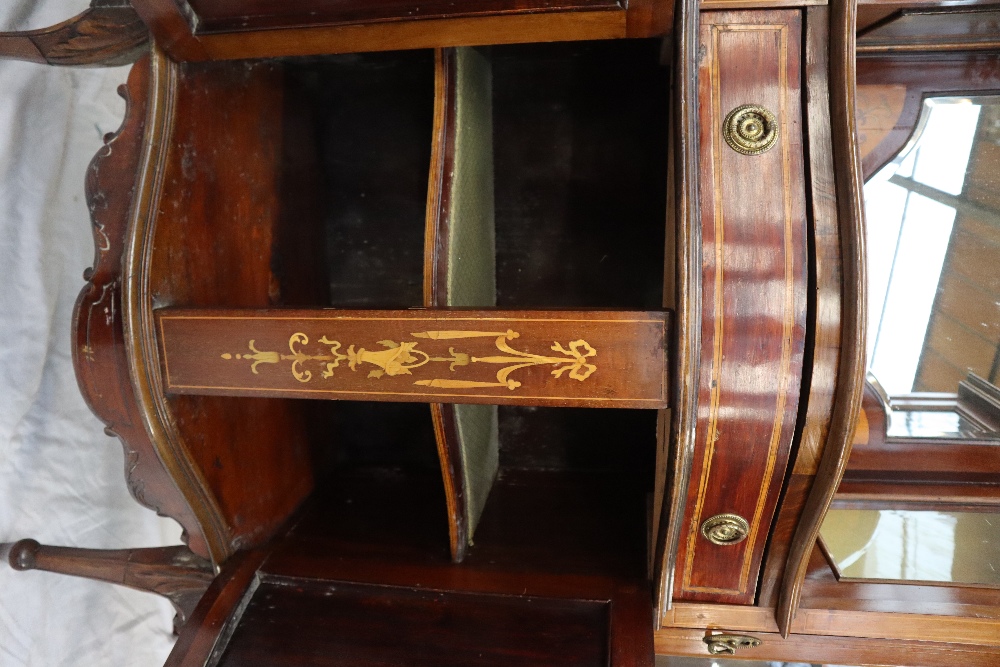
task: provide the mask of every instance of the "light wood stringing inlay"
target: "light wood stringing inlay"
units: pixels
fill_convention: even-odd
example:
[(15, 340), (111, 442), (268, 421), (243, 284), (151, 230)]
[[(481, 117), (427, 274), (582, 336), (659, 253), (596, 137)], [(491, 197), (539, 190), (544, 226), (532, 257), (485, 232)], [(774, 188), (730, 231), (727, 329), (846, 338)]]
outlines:
[[(719, 24), (711, 26), (711, 50), (712, 128), (711, 139), (715, 269), (713, 279), (713, 336), (710, 396), (704, 454), (697, 495), (689, 526), (682, 581), (682, 591), (729, 595), (747, 594), (756, 543), (762, 528), (766, 531), (769, 524), (763, 517), (781, 445), (788, 393), (793, 376), (791, 366), (796, 318), (795, 290), (796, 276), (794, 237), (793, 189), (803, 185), (794, 181), (791, 150), (792, 125), (788, 105), (790, 92), (788, 66), (789, 24)], [(723, 109), (719, 57), (721, 36), (726, 33), (745, 33), (750, 32), (773, 32), (778, 40), (779, 140), (781, 156), (783, 222), (782, 248), (784, 269), (781, 349), (773, 424), (768, 445), (767, 457), (753, 514), (749, 519), (750, 531), (743, 545), (738, 588), (692, 585), (698, 548), (700, 531), (719, 436), (719, 415), (723, 397), (724, 344), (726, 333), (725, 308), (725, 275), (724, 264), (726, 257), (722, 162), (720, 152), (730, 150), (722, 141), (721, 121), (729, 109)]]
[(292, 396), (382, 400), (466, 402), (659, 408), (666, 404), (666, 313), (621, 313), (582, 311), (576, 313), (507, 315), (506, 311), (460, 311), (430, 316), (411, 311), (293, 311), (287, 316), (277, 312), (189, 311), (166, 309), (159, 316), (160, 345), (168, 392), (191, 394)]

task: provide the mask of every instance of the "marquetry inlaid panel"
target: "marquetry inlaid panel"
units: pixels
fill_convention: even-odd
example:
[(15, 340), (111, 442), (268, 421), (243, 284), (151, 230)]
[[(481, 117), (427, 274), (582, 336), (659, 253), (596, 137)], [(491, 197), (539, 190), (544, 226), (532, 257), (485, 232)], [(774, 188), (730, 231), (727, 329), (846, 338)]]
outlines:
[[(805, 336), (807, 273), (805, 193), (803, 165), (800, 66), (801, 14), (797, 9), (754, 12), (702, 12), (699, 93), (703, 277), (701, 371), (695, 455), (676, 576), (675, 598), (686, 600), (706, 600), (753, 604), (762, 555), (780, 491), (796, 423)], [(776, 133), (775, 141), (767, 141), (768, 133)]]
[(337, 310), (289, 311), (207, 311), (166, 309), (158, 313), (158, 326), (166, 392), (171, 393), (398, 401), (659, 408), (666, 404), (666, 313), (581, 311), (359, 311)]

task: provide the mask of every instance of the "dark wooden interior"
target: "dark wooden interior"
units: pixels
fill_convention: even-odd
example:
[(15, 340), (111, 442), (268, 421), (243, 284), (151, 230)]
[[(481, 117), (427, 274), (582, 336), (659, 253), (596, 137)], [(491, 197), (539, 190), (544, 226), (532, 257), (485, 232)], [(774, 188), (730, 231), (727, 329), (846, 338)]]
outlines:
[[(526, 605), (516, 598), (457, 593), (426, 592), (356, 584), (309, 582), (304, 586), (294, 579), (269, 578), (259, 586), (218, 664), (222, 666), (260, 665), (259, 655), (278, 655), (268, 665), (355, 665), (359, 664), (466, 665), (537, 665), (604, 665), (608, 651), (608, 604), (582, 601), (528, 600)], [(274, 651), (276, 640), (292, 650)], [(415, 653), (413, 646), (424, 647)]]
[(668, 110), (669, 71), (660, 64), (658, 42), (646, 41), (501, 46), (493, 48), (496, 225), (497, 233), (497, 306), (513, 308), (610, 308), (653, 309), (662, 303), (664, 225), (666, 198), (667, 127), (662, 121)]

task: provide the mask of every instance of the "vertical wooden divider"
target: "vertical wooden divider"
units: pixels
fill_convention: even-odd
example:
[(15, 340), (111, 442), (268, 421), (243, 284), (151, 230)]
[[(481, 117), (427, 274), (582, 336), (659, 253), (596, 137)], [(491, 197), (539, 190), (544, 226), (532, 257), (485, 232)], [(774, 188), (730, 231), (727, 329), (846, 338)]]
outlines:
[[(490, 60), (475, 48), (448, 48), (435, 51), (435, 98), (432, 153), (427, 196), (424, 273), (424, 306), (429, 307), (494, 307), (496, 303), (496, 264), (493, 181), (492, 76)], [(430, 404), (447, 503), (451, 554), (455, 563), (463, 560), (498, 470), (498, 409), (496, 405), (436, 404)]]

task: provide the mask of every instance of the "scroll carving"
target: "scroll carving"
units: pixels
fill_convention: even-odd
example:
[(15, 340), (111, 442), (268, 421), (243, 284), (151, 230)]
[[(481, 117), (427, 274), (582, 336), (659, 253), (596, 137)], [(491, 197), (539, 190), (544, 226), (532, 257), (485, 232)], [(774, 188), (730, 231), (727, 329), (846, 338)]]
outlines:
[(131, 494), (141, 505), (179, 521), (185, 531), (185, 540), (196, 554), (207, 558), (208, 550), (203, 533), (191, 510), (162, 466), (137, 411), (122, 340), (121, 280), (122, 258), (135, 182), (146, 127), (147, 91), (149, 84), (149, 58), (142, 58), (132, 69), (127, 84), (118, 89), (126, 103), (125, 119), (117, 132), (106, 135), (102, 146), (88, 167), (86, 179), (86, 199), (91, 218), (95, 245), (94, 265), (84, 272), (85, 285), (78, 298), (74, 313), (73, 358), (80, 389), (91, 410), (106, 424), (105, 432), (120, 439), (125, 452), (125, 477)]

